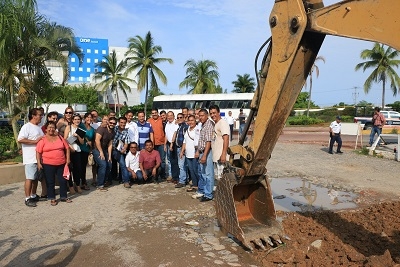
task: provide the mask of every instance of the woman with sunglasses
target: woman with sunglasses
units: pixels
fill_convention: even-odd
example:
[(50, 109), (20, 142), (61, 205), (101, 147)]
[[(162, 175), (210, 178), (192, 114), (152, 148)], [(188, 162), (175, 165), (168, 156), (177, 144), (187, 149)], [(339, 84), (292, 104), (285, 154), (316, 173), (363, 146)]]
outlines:
[[(81, 123), (81, 119), (80, 115), (76, 113), (72, 117), (72, 124), (68, 125), (65, 129), (64, 138), (68, 141), (71, 153), (71, 157), (70, 174), (72, 172), (73, 182), (72, 189), (70, 186), (70, 193), (72, 194), (76, 189), (78, 193), (82, 193), (81, 186), (80, 188), (82, 177), (82, 165), (81, 150), (80, 146), (84, 143), (83, 137), (79, 136), (76, 132), (79, 127)], [(73, 141), (70, 139), (76, 139)]]
[(70, 106), (68, 106), (65, 110), (63, 118), (60, 118), (57, 124), (57, 131), (63, 138), (65, 130), (68, 125), (72, 124), (72, 116), (74, 112), (73, 108)]
[(86, 166), (88, 162), (88, 157), (89, 155), (92, 151), (94, 140), (95, 135), (95, 131), (93, 127), (91, 127), (92, 122), (93, 122), (91, 113), (85, 113), (84, 116), (84, 120), (82, 124), (81, 122), (80, 128), (81, 128), (86, 131), (83, 142), (84, 143), (79, 145), (81, 149), (81, 158), (82, 162), (81, 167), (82, 167), (81, 172), (82, 184), (81, 188), (85, 190), (90, 190), (89, 186), (87, 185), (86, 174)]

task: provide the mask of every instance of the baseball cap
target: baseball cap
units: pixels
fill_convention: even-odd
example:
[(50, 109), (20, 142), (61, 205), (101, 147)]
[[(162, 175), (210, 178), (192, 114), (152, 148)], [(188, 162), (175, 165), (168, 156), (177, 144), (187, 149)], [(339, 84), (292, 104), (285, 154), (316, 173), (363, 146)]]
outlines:
[(341, 120), (341, 117), (340, 116), (336, 116), (336, 119)]

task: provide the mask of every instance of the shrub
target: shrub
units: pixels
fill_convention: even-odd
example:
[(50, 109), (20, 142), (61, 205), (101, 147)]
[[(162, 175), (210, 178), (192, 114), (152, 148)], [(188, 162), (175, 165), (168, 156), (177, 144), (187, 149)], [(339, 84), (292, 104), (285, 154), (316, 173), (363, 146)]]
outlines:
[(294, 117), (289, 117), (287, 123), (290, 125), (311, 125), (324, 123), (324, 121), (320, 119), (308, 117), (306, 116), (298, 116)]
[(14, 157), (17, 153), (17, 146), (14, 138), (13, 133), (10, 129), (6, 128), (0, 128), (0, 161), (2, 161), (8, 158)]
[(398, 129), (397, 128), (393, 128), (390, 133), (393, 134), (398, 134)]

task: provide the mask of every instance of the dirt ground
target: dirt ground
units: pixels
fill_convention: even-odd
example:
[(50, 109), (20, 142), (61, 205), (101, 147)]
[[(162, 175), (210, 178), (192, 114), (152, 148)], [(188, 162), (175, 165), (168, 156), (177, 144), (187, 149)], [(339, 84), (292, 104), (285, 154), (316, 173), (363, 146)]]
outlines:
[(400, 195), (399, 162), (361, 155), (352, 150), (353, 140), (346, 141), (343, 154), (328, 155), (326, 145), (326, 134), (318, 131), (306, 132), (293, 128), (285, 130), (274, 150), (270, 161), (267, 165), (269, 177), (276, 178), (300, 177), (313, 183), (356, 193), (357, 209), (303, 213), (277, 211), (282, 220), (285, 235), (289, 238), (283, 246), (249, 252), (220, 231), (216, 222), (215, 211), (212, 202), (200, 203), (183, 189), (177, 189), (166, 183), (137, 186), (127, 190), (120, 185), (113, 185), (108, 192), (87, 191), (80, 195), (72, 195), (73, 204), (61, 203), (52, 208), (47, 201), (39, 202), (37, 208), (28, 208), (23, 203), (23, 183), (0, 186), (0, 266), (252, 266), (400, 266)]

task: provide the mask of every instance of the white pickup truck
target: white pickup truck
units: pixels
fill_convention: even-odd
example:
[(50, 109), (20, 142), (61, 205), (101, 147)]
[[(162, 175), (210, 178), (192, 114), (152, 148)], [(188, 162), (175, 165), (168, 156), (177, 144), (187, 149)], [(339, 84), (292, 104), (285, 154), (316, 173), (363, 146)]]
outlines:
[[(395, 111), (381, 111), (382, 115), (383, 114), (386, 119), (386, 124), (389, 125), (399, 125), (400, 127), (400, 113)], [(372, 127), (372, 116), (370, 117), (354, 117), (354, 122), (357, 123), (359, 122), (364, 130), (367, 129), (371, 129)]]

